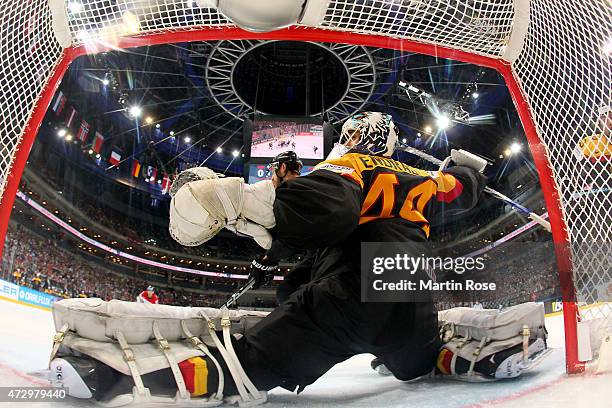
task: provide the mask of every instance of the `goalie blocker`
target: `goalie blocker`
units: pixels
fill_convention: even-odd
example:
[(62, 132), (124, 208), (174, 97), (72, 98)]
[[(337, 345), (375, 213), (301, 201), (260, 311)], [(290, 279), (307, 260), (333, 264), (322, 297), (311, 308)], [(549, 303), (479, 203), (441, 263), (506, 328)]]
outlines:
[[(108, 303), (98, 299), (66, 299), (53, 304), (56, 333), (50, 363), (50, 380), (54, 386), (67, 387), (70, 395), (79, 398), (93, 399), (106, 406), (115, 407), (138, 403), (180, 404), (184, 406), (215, 406), (224, 403), (237, 403), (241, 406), (257, 405), (266, 401), (266, 391), (258, 391), (242, 368), (233, 349), (231, 337), (238, 337), (268, 314), (263, 312), (141, 304), (113, 300)], [(533, 303), (526, 303), (502, 311), (456, 308), (440, 312), (440, 331), (444, 344), (438, 356), (436, 372), (471, 381), (480, 381), (516, 377), (544, 355), (546, 335), (543, 306)], [(384, 366), (379, 366), (377, 371), (384, 373)], [(222, 330), (222, 342), (216, 330)]]

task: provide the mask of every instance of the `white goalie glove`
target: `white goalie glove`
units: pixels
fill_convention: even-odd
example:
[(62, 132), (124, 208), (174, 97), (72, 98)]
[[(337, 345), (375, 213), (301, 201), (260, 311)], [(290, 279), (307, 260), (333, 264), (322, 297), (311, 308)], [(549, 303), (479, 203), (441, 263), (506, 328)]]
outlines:
[(178, 188), (173, 195), (170, 207), (170, 223), (169, 228), (171, 236), (179, 243), (186, 246), (197, 246), (213, 238), (222, 228), (226, 228), (238, 234), (254, 238), (257, 243), (265, 249), (270, 249), (272, 238), (267, 229), (275, 226), (273, 207), (275, 196), (275, 191), (271, 181), (264, 181), (251, 185), (247, 184), (240, 178), (211, 178), (187, 182)]
[(461, 150), (451, 149), (451, 155), (446, 158), (441, 164), (438, 171), (444, 171), (449, 165), (451, 161), (456, 165), (468, 167), (473, 169), (481, 173), (483, 172), (488, 163), (486, 160), (476, 155), (464, 150), (460, 149)]

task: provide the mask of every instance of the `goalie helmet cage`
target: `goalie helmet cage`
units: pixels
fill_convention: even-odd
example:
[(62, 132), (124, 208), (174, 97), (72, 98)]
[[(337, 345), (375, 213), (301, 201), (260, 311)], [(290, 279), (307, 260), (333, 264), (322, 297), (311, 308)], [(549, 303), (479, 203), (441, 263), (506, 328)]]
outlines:
[(577, 302), (592, 304), (608, 294), (611, 274), (609, 247), (612, 240), (612, 208), (609, 170), (610, 156), (595, 165), (577, 155), (577, 146), (583, 137), (610, 131), (600, 119), (601, 112), (611, 105), (612, 14), (606, 0), (421, 0), (309, 0), (299, 23), (284, 29), (265, 33), (248, 32), (238, 28), (205, 1), (167, 0), (23, 0), (17, 1), (1, 0), (0, 87), (0, 238), (3, 243), (21, 175), (40, 124), (64, 74), (72, 60), (79, 56), (112, 49), (191, 41), (245, 39), (294, 40), (344, 43), (416, 52), (493, 68), (503, 76), (519, 113), (537, 169), (549, 214), (556, 251), (560, 284), (564, 297), (564, 315), (567, 371), (574, 374), (583, 371), (586, 358), (579, 351), (579, 322), (612, 314), (609, 303), (582, 313)]

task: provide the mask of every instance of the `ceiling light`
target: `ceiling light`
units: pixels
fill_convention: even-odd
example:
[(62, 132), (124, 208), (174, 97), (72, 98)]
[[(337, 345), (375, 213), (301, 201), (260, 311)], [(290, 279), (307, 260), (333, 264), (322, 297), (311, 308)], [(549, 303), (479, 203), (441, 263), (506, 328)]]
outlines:
[(151, 124), (153, 122), (153, 118), (149, 116), (148, 115), (145, 119), (145, 121), (147, 124)]
[(106, 78), (105, 77), (102, 81), (102, 84), (105, 86), (109, 85), (110, 81)]
[(93, 154), (93, 150), (91, 149), (89, 149), (88, 152), (90, 155)]
[(222, 152), (222, 148), (221, 147), (217, 147), (216, 150), (217, 153), (221, 153)]
[(432, 131), (432, 130), (431, 126), (427, 125), (426, 127), (425, 125), (424, 131), (427, 133), (431, 133)]
[(510, 149), (505, 149), (504, 151), (504, 155), (507, 157), (509, 157), (512, 153)]
[(67, 130), (62, 128), (58, 130), (57, 135), (60, 137), (64, 137), (66, 135), (67, 131)]
[(191, 138), (188, 136), (187, 135), (184, 139), (185, 144), (186, 143), (190, 143), (191, 142)]
[(478, 92), (473, 92), (472, 94), (472, 98), (477, 99), (479, 96)]
[(405, 139), (404, 137), (402, 140), (402, 144), (403, 142), (405, 144), (407, 141), (406, 137)]
[(138, 117), (140, 116), (142, 112), (142, 108), (139, 106), (135, 105), (129, 108), (129, 110), (130, 115), (131, 115), (134, 117)]
[(239, 156), (239, 152), (238, 150), (234, 150), (232, 153), (232, 154), (234, 157), (238, 157)]
[(155, 125), (156, 129), (159, 129), (160, 128), (160, 124), (158, 123)]
[(73, 136), (71, 134), (67, 134), (65, 137), (66, 142), (67, 141), (71, 141), (73, 140)]
[(444, 115), (442, 115), (437, 117), (437, 121), (436, 122), (439, 129), (446, 129), (450, 125), (450, 121), (448, 117)]
[(510, 149), (511, 153), (515, 154), (520, 152), (522, 148), (521, 144), (514, 142), (516, 143), (512, 143), (512, 146), (511, 144)]
[(170, 136), (174, 136), (175, 133), (172, 129), (169, 133)]

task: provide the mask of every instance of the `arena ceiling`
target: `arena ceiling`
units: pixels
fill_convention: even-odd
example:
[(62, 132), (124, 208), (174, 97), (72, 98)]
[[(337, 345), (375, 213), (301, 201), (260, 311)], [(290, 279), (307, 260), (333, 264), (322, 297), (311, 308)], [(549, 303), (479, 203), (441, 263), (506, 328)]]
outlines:
[[(242, 121), (257, 114), (292, 116), (320, 116), (336, 125), (336, 131), (346, 117), (360, 110), (382, 110), (391, 113), (401, 129), (400, 140), (408, 144), (421, 143), (432, 153), (443, 157), (452, 147), (461, 146), (488, 157), (500, 167), (504, 164), (501, 156), (513, 140), (524, 140), (523, 132), (509, 94), (502, 79), (495, 71), (469, 64), (407, 52), (340, 44), (279, 41), (241, 41), (226, 41), (179, 43), (113, 51), (82, 57), (73, 63), (61, 86), (79, 111), (102, 122), (125, 153), (130, 153), (137, 132), (156, 126), (159, 136), (150, 142), (158, 151), (150, 156), (171, 168), (181, 159), (181, 152), (197, 152), (203, 161), (221, 147), (223, 158), (229, 163), (241, 159), (230, 154), (243, 149)], [(141, 106), (143, 113), (137, 125), (125, 128), (117, 125), (113, 115), (126, 114), (131, 106)], [(453, 120), (446, 129), (439, 129), (435, 109), (448, 113), (461, 112), (470, 120)], [(425, 99), (409, 95), (397, 87), (400, 82), (434, 98), (435, 110)]]

